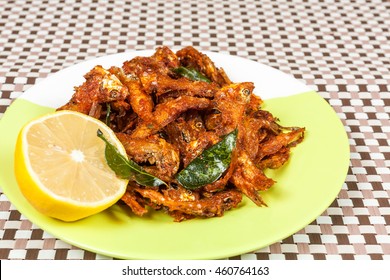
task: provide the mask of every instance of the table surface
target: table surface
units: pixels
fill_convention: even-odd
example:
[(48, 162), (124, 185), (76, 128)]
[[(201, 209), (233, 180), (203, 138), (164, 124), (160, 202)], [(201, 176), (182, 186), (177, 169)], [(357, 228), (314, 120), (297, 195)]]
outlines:
[[(334, 0), (306, 1), (205, 1), (201, 0), (193, 1), (99, 1), (0, 1), (0, 118), (14, 99), (21, 95), (28, 88), (49, 75), (66, 67), (93, 57), (134, 50), (151, 49), (161, 45), (179, 48), (183, 46), (192, 45), (200, 49), (237, 55), (266, 64), (293, 76), (315, 90), (334, 108), (345, 127), (350, 141), (351, 158), (347, 177), (338, 196), (326, 211), (308, 226), (288, 238), (257, 251), (230, 258), (237, 259), (390, 259), (390, 207), (389, 203), (390, 187), (390, 150), (389, 146), (390, 130), (389, 114), (390, 110), (390, 1), (367, 1)], [(86, 251), (63, 242), (37, 227), (17, 211), (0, 189), (0, 259), (110, 259), (105, 256)]]

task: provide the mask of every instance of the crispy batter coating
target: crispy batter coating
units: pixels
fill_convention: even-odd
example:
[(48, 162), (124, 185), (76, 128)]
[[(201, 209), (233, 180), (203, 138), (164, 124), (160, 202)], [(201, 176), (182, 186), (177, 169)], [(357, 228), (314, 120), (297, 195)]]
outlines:
[(107, 70), (105, 70), (102, 66), (98, 65), (85, 75), (86, 82), (79, 87), (75, 87), (75, 92), (70, 101), (58, 110), (73, 110), (99, 118), (100, 117), (97, 112), (99, 105), (113, 101), (122, 101), (126, 99), (129, 94), (127, 87), (124, 86), (116, 76), (112, 74)]
[(203, 152), (207, 148), (218, 142), (220, 139), (216, 133), (211, 131), (206, 131), (202, 118), (198, 111), (191, 110), (187, 112), (165, 127), (165, 132), (170, 142), (174, 144), (179, 149), (183, 166), (186, 167), (189, 163)]
[[(57, 110), (65, 109), (78, 111), (92, 116), (106, 122), (114, 131), (124, 146), (129, 158), (142, 166), (144, 170), (166, 182), (167, 186), (153, 187), (145, 187), (131, 181), (122, 199), (135, 215), (144, 216), (150, 209), (166, 211), (177, 222), (199, 217), (204, 218), (222, 216), (225, 211), (237, 207), (244, 195), (251, 199), (257, 206), (266, 206), (259, 192), (267, 190), (276, 182), (264, 174), (266, 168), (278, 168), (289, 160), (291, 148), (303, 141), (305, 129), (296, 127), (283, 127), (278, 124), (278, 119), (269, 112), (261, 109), (262, 99), (253, 94), (254, 84), (250, 82), (233, 83), (222, 68), (217, 68), (208, 56), (191, 47), (184, 48), (175, 53), (167, 47), (159, 47), (151, 57), (136, 57), (124, 62), (122, 67), (112, 67), (107, 70), (98, 65), (85, 75), (85, 82), (80, 86), (75, 88), (75, 92), (70, 101)], [(238, 130), (236, 145), (232, 153), (229, 167), (217, 180), (194, 190), (189, 190), (179, 184), (175, 176), (207, 149), (219, 142), (224, 136), (236, 129)], [(195, 69), (211, 81), (194, 81), (173, 71), (179, 67), (185, 67)]]
[(136, 187), (135, 191), (139, 193), (144, 197), (149, 199), (152, 203), (166, 207), (170, 211), (176, 211), (195, 216), (204, 217), (222, 216), (225, 211), (237, 206), (240, 201), (241, 201), (242, 197), (240, 192), (234, 189), (221, 191), (210, 197), (198, 199), (194, 195), (188, 194), (188, 191), (183, 193), (183, 196), (173, 198), (168, 195), (164, 195), (164, 193), (150, 188)]
[(240, 151), (237, 159), (236, 166), (232, 175), (230, 182), (234, 184), (237, 188), (259, 206), (266, 205), (258, 192), (266, 190), (274, 184), (273, 180), (265, 176), (262, 170), (257, 167), (249, 157), (245, 151)]
[(145, 208), (145, 204), (142, 201), (142, 199), (138, 193), (133, 189), (132, 188), (128, 188), (128, 189), (122, 197), (121, 200), (127, 204), (133, 212), (134, 213), (139, 216), (142, 216), (148, 212), (149, 211)]
[(141, 120), (136, 129), (132, 132), (131, 136), (134, 138), (144, 138), (156, 133), (161, 130), (167, 125), (177, 118), (181, 114), (191, 109), (201, 110), (210, 108), (211, 104), (211, 100), (204, 98), (199, 98), (188, 96), (181, 96), (175, 99), (170, 100), (164, 103), (158, 104), (155, 108), (152, 118), (146, 121)]
[(254, 87), (253, 83), (246, 82), (244, 83), (231, 84), (222, 88), (216, 93), (215, 98), (213, 103), (214, 109), (215, 109), (222, 114), (217, 115), (219, 116), (219, 120), (214, 128), (214, 129), (218, 135), (224, 135), (230, 132), (236, 128), (243, 119), (246, 106), (249, 102)]
[(124, 86), (126, 86), (128, 90), (131, 94), (129, 94), (129, 101), (133, 111), (137, 114), (139, 118), (147, 120), (152, 118), (152, 112), (154, 107), (154, 103), (151, 95), (146, 93), (139, 79), (134, 76), (126, 75), (122, 69), (117, 67), (113, 67), (109, 70), (117, 76)]
[(187, 67), (194, 68), (216, 83), (220, 86), (228, 85), (232, 83), (222, 68), (217, 68), (212, 61), (207, 55), (203, 54), (194, 48), (190, 46), (184, 48), (177, 52), (177, 57), (178, 56), (182, 65)]
[(268, 140), (262, 142), (262, 144), (260, 145), (256, 160), (259, 161), (263, 159), (264, 157), (272, 155), (276, 153), (285, 147), (293, 146), (302, 141), (303, 137), (304, 129), (302, 128), (297, 128), (287, 133), (281, 133), (275, 136), (276, 135), (271, 135)]
[(129, 157), (133, 160), (138, 163), (148, 163), (152, 165), (156, 165), (157, 169), (159, 172), (160, 176), (169, 177), (173, 177), (177, 172), (179, 167), (180, 161), (179, 152), (176, 147), (157, 135), (152, 135), (151, 137), (143, 138), (134, 138), (127, 134), (121, 133), (117, 133), (116, 135), (123, 145)]

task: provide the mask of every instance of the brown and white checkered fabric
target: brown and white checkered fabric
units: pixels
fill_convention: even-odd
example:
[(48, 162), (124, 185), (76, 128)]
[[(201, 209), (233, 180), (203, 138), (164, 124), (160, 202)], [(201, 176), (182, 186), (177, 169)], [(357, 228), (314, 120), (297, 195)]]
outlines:
[[(351, 159), (347, 178), (338, 197), (326, 211), (312, 223), (294, 235), (261, 250), (231, 258), (243, 259), (390, 259), (390, 170), (390, 121), (390, 2), (385, 0), (360, 1), (343, 0), (295, 1), (224, 1), (220, 0), (172, 1), (165, 0), (151, 1), (56, 1), (0, 1), (0, 118), (13, 99), (49, 74), (86, 59), (119, 52), (144, 49), (152, 49), (160, 45), (175, 47), (192, 45), (200, 49), (239, 55), (274, 67), (294, 76), (319, 92), (337, 112), (344, 125), (350, 139)], [(66, 244), (31, 224), (10, 203), (2, 192), (0, 198), (0, 259), (101, 259), (108, 258)]]

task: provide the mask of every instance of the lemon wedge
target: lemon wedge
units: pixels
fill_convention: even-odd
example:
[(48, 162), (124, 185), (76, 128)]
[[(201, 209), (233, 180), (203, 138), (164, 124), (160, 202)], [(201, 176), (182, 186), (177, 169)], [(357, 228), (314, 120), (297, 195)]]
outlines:
[(126, 189), (128, 180), (118, 178), (108, 165), (105, 158), (105, 143), (97, 137), (97, 129), (101, 130), (110, 143), (114, 145), (122, 155), (126, 155), (125, 149), (112, 130), (101, 121), (77, 112), (64, 110), (48, 114), (31, 121), (24, 126), (18, 136), (15, 151), (15, 176), (22, 193), (31, 204), (40, 212), (48, 216), (65, 221), (75, 221), (102, 211), (111, 206), (121, 198)]

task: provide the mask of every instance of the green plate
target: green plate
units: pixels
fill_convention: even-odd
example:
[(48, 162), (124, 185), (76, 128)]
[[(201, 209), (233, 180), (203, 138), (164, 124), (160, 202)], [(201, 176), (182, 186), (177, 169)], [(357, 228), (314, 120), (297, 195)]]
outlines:
[[(96, 64), (101, 64), (105, 67), (112, 65), (120, 65), (125, 60), (137, 55), (151, 54), (148, 52), (135, 52), (104, 57), (82, 63), (63, 70), (28, 90), (10, 106), (0, 121), (0, 186), (8, 198), (17, 209), (34, 224), (56, 237), (81, 248), (111, 257), (127, 259), (218, 259), (241, 254), (259, 249), (290, 236), (310, 223), (325, 211), (337, 196), (345, 179), (349, 163), (349, 143), (342, 124), (333, 109), (315, 91), (298, 92), (308, 88), (292, 78), (276, 70), (252, 61), (221, 54), (208, 53), (218, 66), (222, 66), (234, 81), (254, 81), (259, 94), (263, 97), (271, 90), (271, 95), (266, 96), (264, 108), (279, 118), (282, 125), (306, 127), (305, 140), (293, 150), (289, 162), (279, 169), (266, 173), (278, 182), (273, 187), (262, 194), (269, 207), (258, 207), (246, 198), (237, 208), (227, 212), (223, 217), (206, 219), (195, 219), (179, 223), (172, 222), (172, 218), (161, 212), (151, 212), (145, 217), (137, 217), (125, 206), (116, 205), (98, 214), (76, 222), (68, 223), (47, 217), (39, 213), (28, 203), (19, 190), (13, 172), (15, 141), (21, 127), (32, 118), (51, 112), (71, 97), (73, 87), (83, 82), (80, 77)], [(52, 84), (57, 84), (59, 90), (53, 95)], [(247, 69), (247, 73), (236, 69)]]

